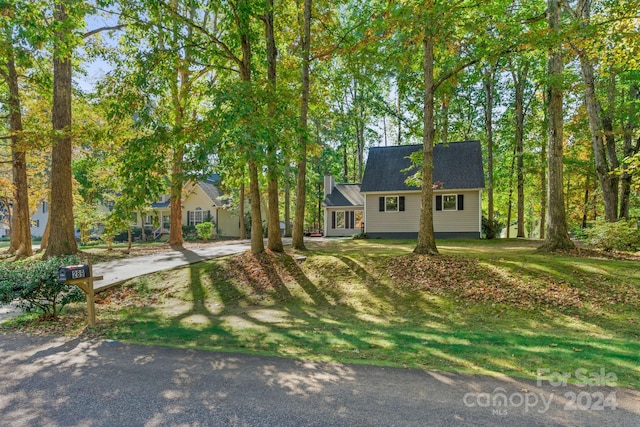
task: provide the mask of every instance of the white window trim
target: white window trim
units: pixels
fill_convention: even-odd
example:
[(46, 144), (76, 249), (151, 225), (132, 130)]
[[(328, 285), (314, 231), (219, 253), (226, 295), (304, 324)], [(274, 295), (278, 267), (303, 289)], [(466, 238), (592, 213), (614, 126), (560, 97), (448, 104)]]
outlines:
[(204, 222), (204, 212), (201, 207), (196, 207), (193, 211), (189, 211), (188, 225), (190, 226), (194, 226)]
[[(458, 209), (458, 195), (456, 194), (443, 194), (442, 197), (442, 211), (457, 211)], [(455, 208), (451, 209), (452, 208), (445, 208), (445, 198), (447, 197), (452, 197), (454, 198)]]
[[(400, 211), (399, 200), (400, 202), (399, 196), (384, 196), (385, 198), (385, 212), (400, 212)], [(396, 209), (394, 210), (388, 210), (387, 207), (387, 199), (391, 199), (389, 198), (395, 198), (396, 200)]]

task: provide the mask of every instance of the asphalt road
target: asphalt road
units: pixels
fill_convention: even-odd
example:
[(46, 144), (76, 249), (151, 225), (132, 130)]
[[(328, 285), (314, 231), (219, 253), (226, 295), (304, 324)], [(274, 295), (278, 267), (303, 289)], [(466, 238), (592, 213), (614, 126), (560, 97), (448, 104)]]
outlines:
[(392, 368), (298, 361), (285, 359), (159, 347), (147, 347), (108, 341), (89, 341), (10, 334), (0, 336), (0, 426), (368, 426), (447, 426), (451, 425), (514, 426), (564, 425), (569, 426), (638, 426), (640, 419), (640, 391), (603, 386), (587, 387), (552, 385), (552, 378), (538, 382)]

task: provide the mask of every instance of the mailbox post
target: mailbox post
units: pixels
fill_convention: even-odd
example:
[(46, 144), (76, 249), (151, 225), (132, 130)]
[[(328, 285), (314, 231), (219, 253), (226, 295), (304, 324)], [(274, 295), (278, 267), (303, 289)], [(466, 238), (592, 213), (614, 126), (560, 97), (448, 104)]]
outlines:
[(76, 265), (63, 267), (59, 268), (59, 280), (66, 283), (77, 285), (86, 295), (88, 318), (88, 327), (95, 327), (96, 323), (95, 304), (95, 295), (93, 281), (102, 280), (104, 276), (93, 276), (91, 263), (85, 265)]

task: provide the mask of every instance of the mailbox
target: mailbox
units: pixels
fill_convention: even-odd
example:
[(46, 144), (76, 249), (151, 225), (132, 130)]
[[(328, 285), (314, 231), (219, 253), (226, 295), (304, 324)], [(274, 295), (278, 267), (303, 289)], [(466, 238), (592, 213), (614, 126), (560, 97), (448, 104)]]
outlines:
[(90, 269), (89, 265), (72, 265), (72, 266), (59, 267), (59, 281), (64, 282), (68, 280), (86, 278), (90, 277)]

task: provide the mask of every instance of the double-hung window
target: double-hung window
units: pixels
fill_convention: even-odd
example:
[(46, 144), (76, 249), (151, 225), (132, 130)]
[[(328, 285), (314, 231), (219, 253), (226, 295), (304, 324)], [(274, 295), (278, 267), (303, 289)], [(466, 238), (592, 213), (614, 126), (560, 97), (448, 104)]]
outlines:
[(379, 212), (401, 212), (405, 210), (405, 196), (379, 196)]
[(457, 210), (457, 195), (443, 195), (443, 210), (447, 211), (450, 210)]
[(436, 195), (435, 198), (436, 205), (435, 210), (438, 211), (460, 211), (464, 210), (464, 194), (445, 194), (443, 195)]
[(198, 207), (193, 211), (188, 212), (188, 225), (195, 225), (199, 224), (203, 222), (203, 213), (202, 208)]
[(336, 213), (336, 217), (335, 228), (340, 229), (344, 229), (345, 227), (345, 211), (337, 211)]
[(362, 226), (363, 212), (359, 211), (350, 210), (348, 211), (333, 211), (331, 214), (331, 229), (352, 229), (357, 228)]

